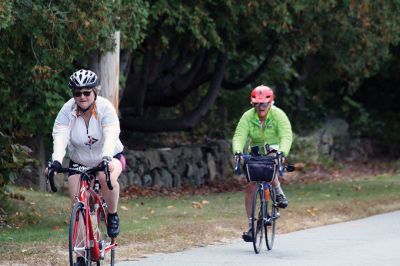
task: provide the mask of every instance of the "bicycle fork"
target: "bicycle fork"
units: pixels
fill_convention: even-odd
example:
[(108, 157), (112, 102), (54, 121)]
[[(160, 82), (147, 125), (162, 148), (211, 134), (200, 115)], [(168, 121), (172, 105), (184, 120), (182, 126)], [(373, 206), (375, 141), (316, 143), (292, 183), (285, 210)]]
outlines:
[[(280, 217), (280, 213), (278, 212), (272, 211), (270, 214), (268, 211), (268, 204), (273, 204), (273, 206), (276, 206), (275, 200), (271, 198), (271, 191), (270, 193), (271, 185), (268, 183), (264, 182), (262, 185), (262, 188), (264, 196), (262, 200), (263, 201), (264, 211), (264, 224), (268, 225), (272, 225), (272, 222)], [(271, 209), (274, 210), (274, 209), (275, 208)]]

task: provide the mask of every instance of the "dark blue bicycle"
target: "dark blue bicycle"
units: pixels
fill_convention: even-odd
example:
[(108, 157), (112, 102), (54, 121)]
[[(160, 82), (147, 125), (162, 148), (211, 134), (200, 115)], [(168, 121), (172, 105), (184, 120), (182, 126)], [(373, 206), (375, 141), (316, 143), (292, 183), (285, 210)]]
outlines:
[(257, 255), (261, 250), (264, 234), (267, 248), (269, 251), (273, 247), (276, 229), (276, 224), (277, 220), (280, 216), (279, 209), (275, 197), (275, 192), (271, 185), (271, 183), (277, 175), (282, 176), (285, 170), (289, 172), (294, 171), (294, 167), (291, 165), (284, 166), (282, 162), (284, 157), (282, 153), (276, 150), (270, 149), (268, 145), (265, 146), (266, 155), (260, 155), (258, 152), (258, 148), (252, 147), (252, 153), (239, 156), (237, 158), (235, 170), (240, 176), (241, 172), (240, 162), (243, 158), (243, 169), (249, 182), (256, 182), (255, 190), (253, 197), (251, 220), (251, 227), (254, 251)]

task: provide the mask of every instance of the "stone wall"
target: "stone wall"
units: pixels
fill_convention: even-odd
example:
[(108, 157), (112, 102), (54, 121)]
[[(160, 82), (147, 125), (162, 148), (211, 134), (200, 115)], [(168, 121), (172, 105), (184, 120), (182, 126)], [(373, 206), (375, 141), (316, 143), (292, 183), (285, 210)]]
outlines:
[(179, 187), (183, 185), (200, 186), (205, 183), (211, 181), (224, 180), (232, 176), (233, 172), (231, 164), (231, 145), (229, 141), (219, 140), (202, 144), (173, 148), (151, 149), (144, 151), (126, 150), (125, 153), (127, 164), (127, 169), (121, 176), (119, 180), (121, 188), (122, 189), (128, 186), (133, 185), (148, 187)]
[[(184, 146), (174, 148), (150, 149), (144, 151), (132, 150), (124, 150), (127, 162), (127, 168), (119, 179), (121, 189), (133, 185), (148, 187), (179, 187), (184, 185), (199, 186), (208, 182), (225, 180), (233, 175), (231, 145), (230, 141), (224, 140), (207, 141), (201, 144)], [(289, 157), (289, 161), (293, 163), (299, 162), (308, 163), (321, 163), (329, 159), (332, 163), (336, 160), (345, 159), (349, 161), (367, 161), (373, 154), (373, 148), (370, 140), (351, 138), (348, 129), (348, 125), (344, 120), (333, 119), (327, 121), (321, 128), (306, 136), (295, 136)], [(39, 178), (44, 178), (43, 170), (33, 163), (22, 168), (15, 181), (16, 184), (35, 187), (39, 185)], [(56, 181), (64, 182), (66, 188), (66, 176), (63, 180), (58, 177)], [(68, 165), (67, 158), (62, 165)], [(59, 187), (64, 187), (60, 183)]]
[(374, 151), (372, 143), (370, 140), (350, 137), (349, 126), (347, 122), (341, 119), (330, 119), (319, 129), (306, 136), (295, 136), (292, 146), (290, 155), (293, 161), (309, 162), (314, 163), (319, 163), (327, 159), (334, 160), (359, 161), (366, 161), (373, 156)]

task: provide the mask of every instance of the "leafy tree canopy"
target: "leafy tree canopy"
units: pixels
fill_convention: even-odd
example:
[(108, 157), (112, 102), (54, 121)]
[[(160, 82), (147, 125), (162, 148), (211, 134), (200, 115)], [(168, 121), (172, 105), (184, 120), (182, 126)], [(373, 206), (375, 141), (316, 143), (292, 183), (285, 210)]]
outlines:
[[(113, 31), (121, 31), (121, 116), (123, 129), (138, 131), (163, 131), (184, 130), (196, 127), (216, 102), (229, 105), (230, 113), (239, 114), (246, 106), (238, 105), (238, 97), (248, 97), (249, 89), (261, 83), (272, 86), (278, 95), (277, 104), (289, 112), (298, 130), (311, 121), (316, 121), (334, 111), (346, 116), (356, 109), (365, 112), (352, 96), (363, 81), (379, 72), (383, 64), (393, 57), (390, 48), (398, 46), (400, 26), (397, 17), (400, 6), (396, 1), (345, 1), (341, 0), (291, 1), (191, 1), (163, 0), (159, 1), (127, 0), (73, 1), (17, 0), (0, 3), (0, 79), (2, 108), (7, 115), (3, 120), (2, 127), (10, 131), (32, 134), (49, 131), (55, 115), (68, 94), (66, 83), (68, 75), (78, 66), (88, 66), (92, 55), (111, 50)], [(247, 88), (245, 92), (237, 90)]]

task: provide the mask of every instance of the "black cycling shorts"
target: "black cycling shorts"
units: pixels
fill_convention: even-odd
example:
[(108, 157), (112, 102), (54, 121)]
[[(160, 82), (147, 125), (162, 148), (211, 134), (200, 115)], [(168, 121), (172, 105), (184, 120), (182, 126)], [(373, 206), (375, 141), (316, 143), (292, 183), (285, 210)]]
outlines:
[[(122, 167), (122, 171), (124, 171), (126, 167), (126, 162), (124, 154), (121, 152), (122, 153), (118, 153), (112, 157), (118, 159), (121, 163)], [(70, 168), (74, 166), (73, 165), (83, 166), (85, 165), (79, 164), (77, 163), (71, 160), (70, 159), (69, 166)], [(69, 176), (73, 175), (69, 173), (68, 176)]]

